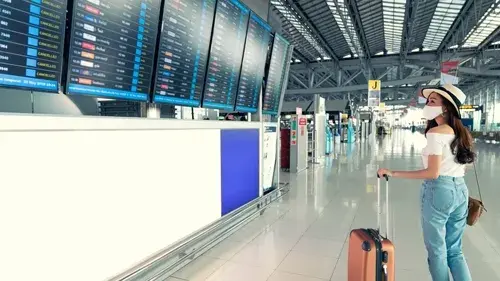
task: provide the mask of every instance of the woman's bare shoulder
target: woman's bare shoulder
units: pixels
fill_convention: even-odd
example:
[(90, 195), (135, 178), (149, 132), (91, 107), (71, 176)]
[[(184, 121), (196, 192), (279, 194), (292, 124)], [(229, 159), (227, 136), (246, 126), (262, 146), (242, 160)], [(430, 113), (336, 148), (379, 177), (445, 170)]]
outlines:
[(454, 135), (454, 131), (452, 127), (451, 128), (448, 124), (444, 124), (432, 128), (428, 131), (429, 133), (442, 134), (447, 134)]

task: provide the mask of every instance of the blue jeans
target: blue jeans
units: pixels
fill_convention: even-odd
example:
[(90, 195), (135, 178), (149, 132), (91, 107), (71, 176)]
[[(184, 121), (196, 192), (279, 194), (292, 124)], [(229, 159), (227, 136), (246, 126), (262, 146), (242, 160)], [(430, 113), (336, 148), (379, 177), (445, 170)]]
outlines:
[(422, 225), (425, 245), (428, 253), (428, 260), (429, 268), (433, 281), (450, 281), (449, 272), (450, 270), (454, 281), (468, 281), (472, 280), (467, 264), (462, 251), (462, 239), (466, 224), (466, 220), (468, 212), (468, 190), (463, 178), (457, 178), (445, 176), (441, 176), (434, 180), (428, 180), (424, 181), (421, 192)]

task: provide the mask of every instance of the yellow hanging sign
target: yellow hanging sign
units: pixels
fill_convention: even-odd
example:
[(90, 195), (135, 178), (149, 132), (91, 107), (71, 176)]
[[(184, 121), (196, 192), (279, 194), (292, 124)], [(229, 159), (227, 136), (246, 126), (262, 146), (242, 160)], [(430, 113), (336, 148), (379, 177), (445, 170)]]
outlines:
[(368, 89), (370, 91), (380, 91), (381, 89), (381, 81), (379, 80), (369, 80)]

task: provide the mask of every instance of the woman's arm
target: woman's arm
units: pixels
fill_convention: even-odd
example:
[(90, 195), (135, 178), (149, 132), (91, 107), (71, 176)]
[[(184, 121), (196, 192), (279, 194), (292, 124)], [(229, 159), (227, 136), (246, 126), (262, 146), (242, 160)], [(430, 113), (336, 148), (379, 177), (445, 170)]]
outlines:
[(435, 179), (439, 177), (439, 169), (441, 161), (442, 155), (429, 155), (428, 158), (428, 167), (427, 169), (412, 171), (393, 171), (390, 176), (395, 178), (416, 179)]

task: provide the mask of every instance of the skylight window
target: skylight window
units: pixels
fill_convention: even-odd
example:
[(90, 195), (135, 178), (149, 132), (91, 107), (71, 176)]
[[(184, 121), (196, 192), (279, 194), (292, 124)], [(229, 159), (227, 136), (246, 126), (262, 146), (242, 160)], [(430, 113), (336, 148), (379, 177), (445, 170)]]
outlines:
[[(355, 31), (354, 26), (348, 13), (347, 7), (344, 0), (337, 0), (338, 8), (334, 0), (326, 0), (327, 3), (333, 15), (335, 20), (341, 31), (352, 53), (357, 54), (361, 51), (360, 43)], [(345, 24), (343, 23), (345, 19)]]
[(465, 47), (476, 47), (480, 45), (488, 36), (500, 26), (500, 0), (496, 0), (490, 7), (487, 11), (481, 18), (478, 25), (473, 28), (466, 37), (465, 42), (463, 45)]
[(448, 32), (463, 6), (466, 0), (439, 0), (434, 14), (424, 40), (423, 45), (426, 49), (436, 50), (439, 46)]
[(401, 50), (401, 41), (403, 29), (405, 12), (405, 8), (406, 0), (385, 0), (382, 2), (383, 6), (383, 11), (384, 33), (386, 48), (389, 53), (399, 53)]
[(298, 19), (298, 17), (294, 11), (280, 0), (271, 0), (271, 4), (275, 6), (282, 15), (296, 28), (299, 32), (318, 52), (322, 56), (327, 56), (326, 52), (311, 34), (310, 30), (303, 25)]

